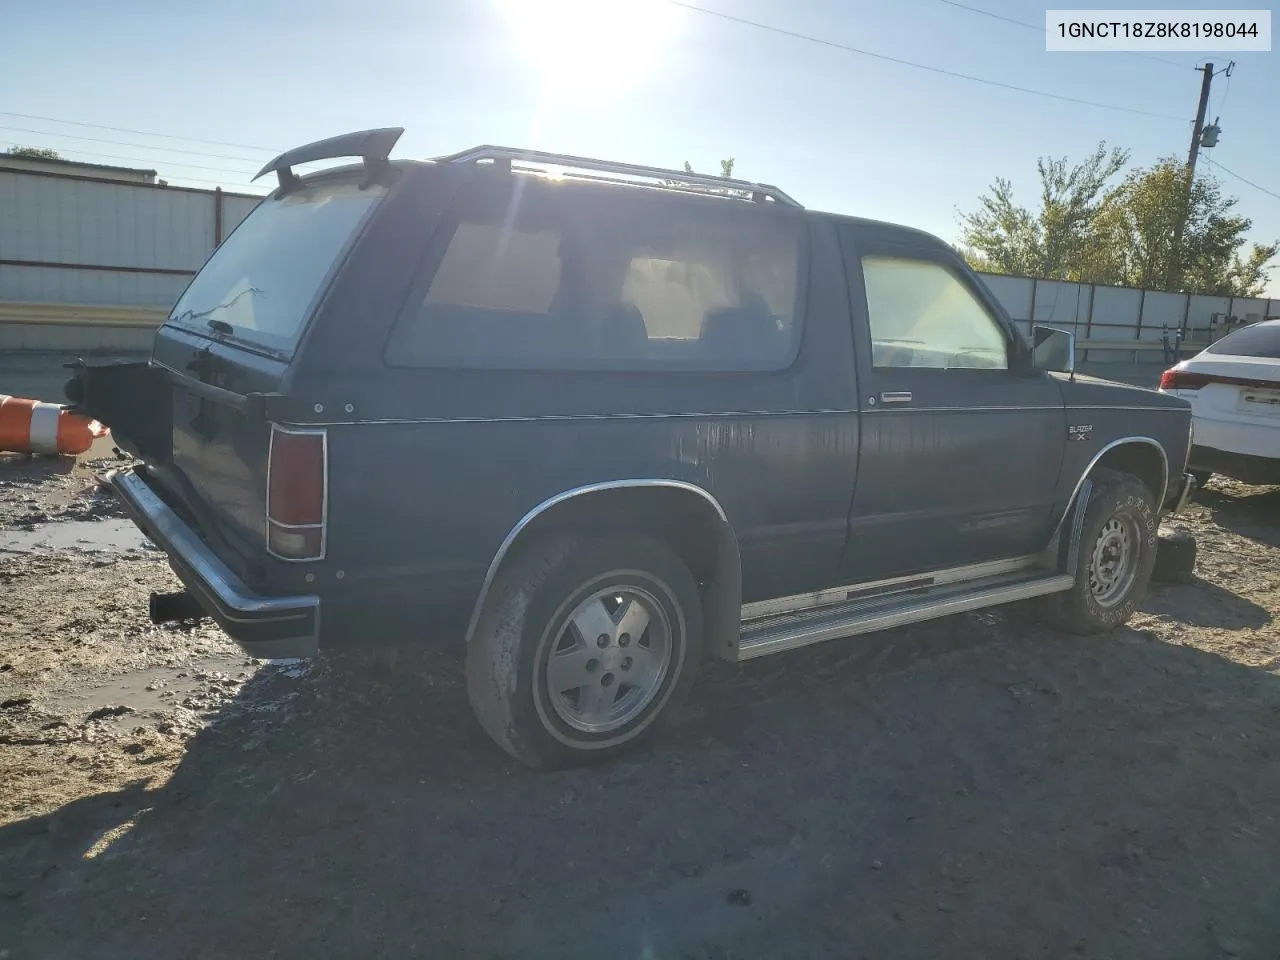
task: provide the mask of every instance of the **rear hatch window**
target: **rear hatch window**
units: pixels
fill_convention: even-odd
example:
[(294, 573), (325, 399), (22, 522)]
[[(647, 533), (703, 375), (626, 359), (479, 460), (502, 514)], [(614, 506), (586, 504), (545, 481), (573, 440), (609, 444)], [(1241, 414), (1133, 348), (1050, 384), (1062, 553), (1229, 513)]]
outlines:
[(292, 356), (314, 306), (344, 254), (386, 189), (375, 185), (362, 190), (357, 181), (324, 181), (303, 186), (283, 197), (264, 200), (218, 248), (178, 301), (166, 323), (286, 359)]

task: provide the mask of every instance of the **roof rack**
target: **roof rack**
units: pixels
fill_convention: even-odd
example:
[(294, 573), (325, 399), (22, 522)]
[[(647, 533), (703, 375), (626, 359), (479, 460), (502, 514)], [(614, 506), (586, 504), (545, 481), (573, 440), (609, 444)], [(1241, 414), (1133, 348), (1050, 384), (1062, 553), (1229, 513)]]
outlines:
[(574, 170), (591, 171), (613, 175), (613, 177), (594, 177), (581, 179), (597, 179), (609, 182), (631, 182), (613, 178), (624, 177), (675, 182), (676, 184), (736, 190), (749, 194), (753, 201), (762, 203), (768, 201), (802, 209), (802, 205), (776, 186), (727, 177), (722, 177), (627, 163), (606, 161), (542, 151), (518, 149), (492, 145), (483, 145), (462, 152), (434, 158), (439, 163), (473, 163), (484, 160), (491, 160), (499, 167), (509, 170), (513, 162), (545, 164)]

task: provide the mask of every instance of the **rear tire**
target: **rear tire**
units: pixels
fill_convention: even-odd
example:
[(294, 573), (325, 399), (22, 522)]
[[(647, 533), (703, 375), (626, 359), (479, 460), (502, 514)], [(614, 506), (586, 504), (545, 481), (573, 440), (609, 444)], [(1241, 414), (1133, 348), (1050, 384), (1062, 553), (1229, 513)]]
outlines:
[(634, 748), (672, 720), (691, 687), (704, 647), (701, 599), (695, 579), (683, 562), (665, 545), (642, 535), (620, 534), (601, 537), (554, 535), (529, 544), (506, 564), (496, 577), (468, 647), (466, 669), (468, 693), (476, 717), (489, 736), (515, 758), (532, 767), (546, 769), (596, 762)]
[(1126, 622), (1145, 596), (1156, 560), (1158, 521), (1152, 494), (1143, 482), (1130, 475), (1108, 470), (1098, 470), (1091, 476), (1094, 485), (1085, 514), (1073, 588), (1057, 596), (1057, 614), (1063, 627), (1072, 632), (1086, 634), (1110, 630)]

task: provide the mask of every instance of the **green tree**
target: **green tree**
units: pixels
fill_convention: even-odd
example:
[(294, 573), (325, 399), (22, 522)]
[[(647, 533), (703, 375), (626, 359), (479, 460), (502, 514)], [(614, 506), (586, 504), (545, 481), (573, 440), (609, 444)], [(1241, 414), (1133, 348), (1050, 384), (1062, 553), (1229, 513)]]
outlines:
[(50, 148), (27, 146), (13, 146), (6, 150), (7, 155), (18, 157), (24, 157), (38, 159), (61, 159), (57, 151)]
[(962, 229), (961, 245), (972, 262), (986, 270), (1068, 280), (1080, 269), (1092, 223), (1104, 201), (1108, 181), (1128, 163), (1129, 153), (1119, 148), (1109, 150), (1103, 141), (1086, 161), (1069, 167), (1067, 158), (1042, 158), (1036, 163), (1041, 185), (1039, 210), (1033, 211), (1015, 202), (1011, 181), (998, 177), (982, 198), (978, 211), (959, 214)]
[[(1118, 284), (1140, 288), (1230, 296), (1258, 296), (1266, 287), (1269, 262), (1278, 254), (1280, 244), (1249, 244), (1246, 235), (1253, 221), (1235, 212), (1239, 198), (1226, 196), (1219, 182), (1210, 176), (1196, 176), (1188, 198), (1186, 167), (1178, 158), (1167, 155), (1150, 167), (1134, 169), (1108, 196), (1094, 222), (1084, 277), (1090, 282)], [(1175, 249), (1179, 220), (1182, 224), (1181, 245)]]
[[(733, 176), (735, 159), (731, 157), (720, 161), (720, 176), (728, 178)], [(748, 195), (746, 191), (740, 191), (727, 188), (714, 188), (705, 188), (713, 194), (735, 197)], [(683, 165), (684, 172), (688, 174), (696, 174), (690, 162), (686, 160)], [(664, 181), (668, 186), (677, 187), (682, 186), (682, 181), (676, 180)]]
[(1214, 177), (1196, 176), (1188, 195), (1187, 169), (1175, 156), (1163, 157), (1150, 167), (1132, 169), (1118, 185), (1107, 185), (1129, 160), (1126, 150), (1107, 150), (1103, 142), (1085, 162), (1069, 168), (1067, 159), (1042, 159), (1037, 163), (1042, 188), (1039, 208), (1034, 211), (1015, 203), (1010, 182), (1000, 177), (981, 199), (978, 211), (960, 214), (962, 251), (974, 268), (995, 272), (1159, 290), (1233, 296), (1258, 296), (1266, 287), (1270, 263), (1280, 251), (1280, 244), (1252, 244), (1245, 253), (1251, 220), (1234, 212), (1239, 199), (1225, 195)]
[[(720, 176), (728, 178), (732, 177), (734, 167), (735, 159), (731, 157), (720, 161)], [(690, 162), (686, 160), (684, 163), (684, 172), (691, 174), (695, 173)]]

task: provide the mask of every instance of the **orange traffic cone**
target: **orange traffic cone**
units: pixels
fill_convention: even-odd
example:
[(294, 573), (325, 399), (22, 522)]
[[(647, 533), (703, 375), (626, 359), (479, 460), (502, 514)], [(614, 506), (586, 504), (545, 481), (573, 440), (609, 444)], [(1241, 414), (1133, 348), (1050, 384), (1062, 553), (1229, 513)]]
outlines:
[(0, 451), (54, 454), (77, 454), (86, 452), (95, 440), (108, 434), (108, 429), (98, 421), (67, 412), (60, 405), (0, 394)]

